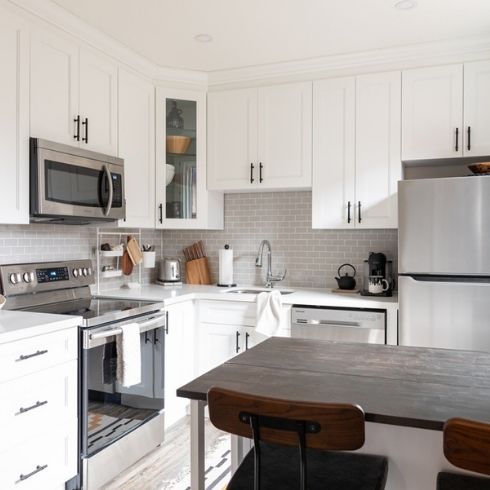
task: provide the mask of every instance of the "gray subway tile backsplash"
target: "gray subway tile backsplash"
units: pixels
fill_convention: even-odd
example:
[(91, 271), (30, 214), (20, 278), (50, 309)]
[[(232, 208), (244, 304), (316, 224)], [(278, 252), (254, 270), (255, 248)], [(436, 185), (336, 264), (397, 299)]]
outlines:
[[(311, 193), (307, 191), (293, 192), (230, 194), (225, 195), (225, 229), (220, 231), (184, 230), (142, 230), (142, 242), (156, 245), (157, 257), (170, 256), (182, 256), (182, 248), (198, 240), (204, 240), (213, 279), (216, 283), (218, 275), (218, 249), (228, 243), (234, 250), (234, 263), (235, 281), (241, 284), (263, 284), (265, 275), (265, 260), (263, 269), (255, 268), (255, 258), (260, 241), (267, 238), (271, 243), (273, 252), (273, 273), (288, 268), (288, 273), (282, 285), (304, 287), (336, 287), (335, 276), (339, 265), (349, 261), (362, 273), (362, 264), (370, 251), (381, 251), (394, 261), (395, 272), (397, 268), (397, 230), (311, 230)], [(0, 264), (87, 258), (95, 260), (96, 230), (95, 226), (72, 226), (41, 224), (25, 225), (0, 225)], [(105, 290), (122, 285), (124, 278), (102, 280), (100, 289)], [(156, 277), (156, 269), (142, 269), (143, 284), (153, 282)], [(130, 234), (133, 230), (112, 230)], [(137, 280), (135, 274), (128, 280)]]

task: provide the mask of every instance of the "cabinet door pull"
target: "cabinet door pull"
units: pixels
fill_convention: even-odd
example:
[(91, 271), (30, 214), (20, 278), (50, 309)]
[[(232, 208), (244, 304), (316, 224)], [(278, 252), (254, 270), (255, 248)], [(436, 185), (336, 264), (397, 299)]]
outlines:
[(467, 131), (467, 150), (470, 151), (471, 149), (471, 128), (472, 127), (468, 126)]
[(39, 350), (34, 353), (26, 355), (20, 355), (20, 356), (17, 360), (16, 358), (16, 362), (22, 361), (35, 357), (43, 355), (49, 352), (48, 351), (47, 349), (45, 350)]
[(351, 201), (348, 201), (348, 212), (347, 221), (350, 225), (351, 221)]
[(458, 152), (459, 150), (459, 128), (456, 128), (455, 133), (455, 151)]
[(358, 201), (358, 223), (361, 223), (362, 219), (361, 214), (361, 201)]
[(75, 117), (74, 119), (75, 124), (76, 122), (74, 138), (76, 141), (80, 141), (80, 115), (77, 115), (76, 119)]
[(36, 474), (46, 469), (49, 466), (46, 464), (44, 465), (37, 465), (35, 470), (27, 474), (22, 474), (19, 476), (19, 480), (16, 483), (24, 481)]
[(165, 313), (165, 332), (168, 336), (169, 330), (168, 319), (169, 315), (167, 310)]
[(28, 412), (32, 410), (40, 407), (47, 404), (48, 402), (46, 399), (45, 401), (41, 401), (43, 402), (37, 401), (34, 405), (24, 408), (25, 407), (21, 407), (17, 413), (14, 414), (16, 415), (20, 415), (24, 413)]
[(262, 173), (263, 167), (263, 165), (261, 161), (259, 164), (259, 183), (262, 183), (263, 181)]
[(88, 118), (84, 118), (86, 119), (82, 122), (82, 126), (85, 126), (85, 137), (82, 137), (82, 141), (88, 144), (88, 132), (89, 134), (88, 127)]
[(236, 353), (239, 353), (240, 350), (239, 341), (240, 334), (237, 330), (236, 333)]
[(163, 205), (161, 202), (159, 205), (159, 222), (162, 223), (163, 223)]
[(250, 336), (251, 335), (247, 332), (246, 331), (245, 338), (245, 347), (247, 351), (249, 349), (248, 344), (248, 340)]
[(252, 184), (254, 181), (254, 176), (253, 178), (254, 172), (254, 168), (255, 168), (253, 163), (251, 163), (250, 166), (250, 183)]

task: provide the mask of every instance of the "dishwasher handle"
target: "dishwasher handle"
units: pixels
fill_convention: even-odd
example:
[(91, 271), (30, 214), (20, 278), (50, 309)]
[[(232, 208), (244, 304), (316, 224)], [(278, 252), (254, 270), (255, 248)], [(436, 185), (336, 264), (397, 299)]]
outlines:
[[(313, 326), (324, 325), (340, 326), (347, 327), (353, 327), (364, 328), (360, 323), (356, 322), (327, 320), (315, 320), (297, 319), (293, 324), (304, 325), (309, 325)], [(371, 327), (365, 327), (368, 328), (373, 328)]]

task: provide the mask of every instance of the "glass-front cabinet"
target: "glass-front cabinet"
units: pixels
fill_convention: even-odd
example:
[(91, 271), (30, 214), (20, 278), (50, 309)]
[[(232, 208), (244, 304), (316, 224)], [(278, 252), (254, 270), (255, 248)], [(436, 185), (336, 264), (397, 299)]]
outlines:
[(208, 193), (206, 187), (206, 96), (205, 92), (185, 91), (170, 91), (166, 89), (157, 88), (156, 129), (157, 146), (156, 161), (156, 227), (170, 229), (223, 229), (223, 194), (215, 192)]

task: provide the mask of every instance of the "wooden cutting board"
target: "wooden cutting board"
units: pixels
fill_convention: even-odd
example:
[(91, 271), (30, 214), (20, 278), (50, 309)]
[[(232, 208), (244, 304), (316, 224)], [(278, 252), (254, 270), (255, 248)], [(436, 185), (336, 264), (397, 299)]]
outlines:
[(129, 257), (133, 265), (137, 265), (141, 263), (143, 259), (143, 254), (142, 256), (141, 248), (137, 240), (132, 236), (128, 236), (128, 239), (126, 247)]
[(121, 269), (124, 275), (128, 276), (132, 274), (133, 268), (133, 262), (132, 262), (128, 253), (127, 249), (126, 249), (123, 254), (122, 258), (121, 259)]

